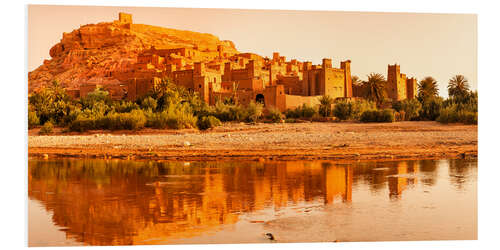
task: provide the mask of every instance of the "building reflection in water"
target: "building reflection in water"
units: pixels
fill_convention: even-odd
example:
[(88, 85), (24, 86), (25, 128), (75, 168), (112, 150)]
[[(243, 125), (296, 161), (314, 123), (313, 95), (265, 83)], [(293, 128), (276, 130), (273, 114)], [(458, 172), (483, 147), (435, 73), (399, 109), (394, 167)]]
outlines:
[[(415, 175), (423, 166), (419, 162), (409, 161), (383, 163), (385, 170), (375, 171), (381, 163), (369, 163), (359, 166), (334, 164), (330, 162), (279, 162), (259, 163), (255, 162), (173, 163), (90, 160), (65, 160), (51, 161), (29, 160), (28, 191), (29, 198), (41, 201), (47, 210), (53, 212), (53, 223), (66, 229), (66, 236), (89, 245), (120, 245), (165, 243), (170, 239), (191, 237), (215, 229), (221, 225), (237, 223), (241, 214), (271, 208), (277, 210), (302, 203), (332, 204), (338, 202), (353, 202), (352, 190), (357, 181), (368, 180), (374, 190), (381, 189), (380, 185), (386, 182), (391, 196), (400, 197), (405, 189), (417, 183)], [(425, 165), (426, 171), (433, 167)]]

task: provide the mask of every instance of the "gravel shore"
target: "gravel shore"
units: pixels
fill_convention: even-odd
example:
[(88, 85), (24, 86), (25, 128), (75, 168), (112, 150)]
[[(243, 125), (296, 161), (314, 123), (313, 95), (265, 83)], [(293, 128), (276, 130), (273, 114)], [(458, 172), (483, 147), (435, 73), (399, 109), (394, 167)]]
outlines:
[(276, 124), (260, 124), (227, 123), (220, 127), (204, 132), (196, 130), (159, 130), (147, 129), (136, 132), (124, 131), (95, 131), (84, 134), (71, 134), (59, 133), (49, 136), (38, 136), (36, 130), (30, 130), (28, 138), (29, 155), (33, 157), (87, 157), (110, 158), (136, 158), (159, 159), (214, 160), (222, 158), (277, 159), (342, 159), (423, 158), (477, 156), (477, 125), (445, 125), (434, 122), (406, 122), (367, 124), (359, 123), (314, 123)]

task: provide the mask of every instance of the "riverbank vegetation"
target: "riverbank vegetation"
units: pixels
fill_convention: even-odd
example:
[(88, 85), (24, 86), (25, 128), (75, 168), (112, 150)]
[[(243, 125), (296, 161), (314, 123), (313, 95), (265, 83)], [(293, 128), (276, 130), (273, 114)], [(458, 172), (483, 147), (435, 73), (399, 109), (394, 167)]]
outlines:
[(40, 91), (29, 96), (28, 107), (28, 128), (41, 127), (40, 134), (51, 134), (54, 126), (62, 127), (66, 130), (82, 132), (90, 130), (138, 130), (146, 127), (161, 129), (173, 129), (196, 128), (204, 130), (219, 126), (224, 122), (244, 122), (248, 123), (267, 122), (336, 121), (382, 122), (432, 120), (444, 123), (454, 123), (477, 124), (478, 111), (477, 106), (477, 92), (470, 91), (466, 77), (458, 75), (451, 79), (448, 85), (449, 99), (444, 99), (438, 96), (437, 83), (432, 77), (426, 77), (418, 83), (418, 98), (392, 102), (387, 100), (384, 77), (379, 74), (370, 74), (367, 81), (361, 82), (363, 89), (363, 98), (341, 99), (336, 100), (329, 96), (322, 96), (316, 106), (304, 104), (296, 108), (287, 110), (283, 113), (275, 107), (265, 107), (260, 103), (252, 102), (246, 106), (239, 104), (235, 99), (218, 100), (214, 106), (208, 106), (198, 95), (174, 84), (166, 78), (151, 90), (149, 94), (135, 101), (120, 100), (116, 101), (111, 99), (108, 92), (98, 88), (84, 97), (74, 100), (67, 95), (64, 89), (56, 82)]

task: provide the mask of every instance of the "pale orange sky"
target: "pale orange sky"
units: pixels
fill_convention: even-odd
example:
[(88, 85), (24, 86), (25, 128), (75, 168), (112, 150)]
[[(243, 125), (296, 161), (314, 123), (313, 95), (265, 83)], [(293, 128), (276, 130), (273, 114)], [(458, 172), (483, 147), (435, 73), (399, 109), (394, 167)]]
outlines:
[(116, 19), (119, 11), (133, 14), (133, 22), (159, 26), (214, 34), (222, 40), (232, 40), (240, 52), (252, 52), (264, 56), (272, 57), (272, 52), (276, 51), (290, 59), (320, 63), (322, 58), (333, 58), (334, 67), (339, 67), (340, 60), (352, 60), (351, 72), (365, 80), (368, 73), (375, 72), (387, 76), (387, 65), (397, 63), (401, 65), (401, 72), (419, 80), (426, 76), (433, 76), (439, 83), (440, 95), (447, 96), (447, 84), (449, 79), (456, 74), (462, 74), (467, 77), (472, 88), (477, 90), (477, 16), (470, 14), (438, 14), (308, 11), (258, 10), (207, 9), (150, 7), (55, 6), (42, 5), (29, 5), (28, 10), (28, 70), (32, 71), (42, 64), (43, 60), (50, 58), (49, 49), (60, 40), (63, 32), (69, 32), (85, 24), (103, 22), (110, 22)]

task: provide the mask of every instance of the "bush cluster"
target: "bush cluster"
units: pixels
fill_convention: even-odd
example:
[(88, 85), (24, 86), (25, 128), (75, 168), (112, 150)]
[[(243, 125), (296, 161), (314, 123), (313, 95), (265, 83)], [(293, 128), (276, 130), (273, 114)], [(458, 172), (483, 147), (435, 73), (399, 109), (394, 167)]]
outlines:
[(197, 125), (200, 130), (205, 130), (219, 126), (221, 126), (222, 125), (220, 120), (213, 116), (205, 116), (198, 120), (198, 121)]
[(437, 119), (438, 122), (443, 123), (456, 123), (473, 124), (477, 124), (478, 120), (478, 112), (473, 112), (475, 111), (464, 109), (466, 108), (460, 108), (458, 105), (454, 104), (447, 107), (445, 107), (440, 110), (440, 114), (438, 118)]
[(235, 104), (228, 102), (218, 101), (213, 107), (209, 107), (204, 109), (204, 113), (215, 117), (224, 122), (234, 121), (241, 122), (247, 122), (254, 123), (258, 121), (262, 117), (264, 108), (263, 105), (264, 104), (252, 102), (245, 107), (241, 105)]
[(363, 112), (370, 110), (376, 109), (376, 106), (374, 102), (363, 100), (356, 100), (354, 101), (341, 101), (335, 104), (333, 111), (333, 115), (340, 120), (359, 120)]
[(311, 106), (306, 104), (304, 104), (294, 109), (290, 109), (285, 112), (286, 119), (287, 118), (296, 118), (294, 119), (300, 118), (311, 119), (313, 116), (318, 115), (318, 110)]
[(284, 116), (279, 109), (278, 109), (274, 107), (270, 107), (267, 111), (266, 119), (274, 123), (278, 123), (282, 121), (285, 117)]
[(39, 132), (39, 134), (44, 135), (50, 134), (53, 133), (53, 126), (52, 122), (48, 121), (46, 122), (45, 122), (43, 126), (41, 128)]
[(81, 132), (89, 130), (97, 129), (116, 130), (137, 130), (145, 127), (146, 121), (146, 116), (142, 110), (133, 110), (128, 113), (109, 113), (103, 116), (90, 116), (80, 115), (68, 125), (71, 131), (76, 131)]
[(418, 100), (414, 99), (406, 99), (402, 101), (399, 101), (393, 104), (393, 109), (397, 112), (397, 116), (399, 116), (396, 120), (400, 121), (404, 121), (417, 120), (419, 117), (422, 107), (421, 103)]
[(365, 111), (361, 114), (360, 121), (363, 122), (394, 122), (395, 118), (394, 115), (394, 111), (391, 109), (384, 109), (382, 110), (369, 110)]
[(35, 127), (39, 125), (40, 123), (40, 121), (35, 111), (28, 111), (28, 128), (30, 129)]

